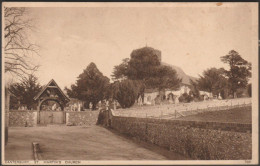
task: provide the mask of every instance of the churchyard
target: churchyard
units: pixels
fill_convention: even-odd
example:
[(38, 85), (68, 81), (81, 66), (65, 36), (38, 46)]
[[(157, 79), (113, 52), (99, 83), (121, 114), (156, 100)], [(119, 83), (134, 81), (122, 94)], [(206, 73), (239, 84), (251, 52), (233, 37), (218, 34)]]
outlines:
[(180, 120), (184, 120), (189, 121), (191, 120), (196, 121), (204, 121), (219, 122), (236, 123), (240, 123), (251, 124), (252, 122), (252, 107), (250, 106), (246, 107), (237, 107), (225, 110), (212, 111), (208, 111), (192, 115), (180, 117), (176, 119)]
[(252, 101), (251, 102), (251, 98), (237, 98), (237, 99), (215, 100), (210, 100), (198, 102), (184, 103), (172, 104), (152, 105), (140, 106), (136, 106), (126, 109), (121, 109), (113, 110), (113, 114), (116, 116), (130, 117), (149, 118), (170, 119), (174, 119), (186, 116), (193, 115), (204, 112), (211, 112), (230, 109), (240, 107), (250, 106)]

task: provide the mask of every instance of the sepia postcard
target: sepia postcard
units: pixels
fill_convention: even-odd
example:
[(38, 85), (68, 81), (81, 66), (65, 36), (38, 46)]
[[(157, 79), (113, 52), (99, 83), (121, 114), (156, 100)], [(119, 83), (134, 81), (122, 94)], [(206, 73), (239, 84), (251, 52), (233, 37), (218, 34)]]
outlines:
[(216, 165), (220, 164), (231, 165), (237, 164), (246, 165), (259, 164), (258, 127), (258, 73), (258, 2), (215, 2), (199, 3), (181, 2), (76, 2), (2, 2), (2, 105), (1, 146), (2, 164), (7, 165), (176, 165)]

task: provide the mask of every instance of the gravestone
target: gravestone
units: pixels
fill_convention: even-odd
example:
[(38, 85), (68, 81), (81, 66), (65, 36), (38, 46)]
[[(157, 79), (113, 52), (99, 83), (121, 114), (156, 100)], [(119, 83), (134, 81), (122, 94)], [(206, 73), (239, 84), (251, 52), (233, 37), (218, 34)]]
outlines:
[(179, 96), (176, 96), (175, 99), (175, 104), (178, 104), (179, 102)]
[(93, 105), (91, 101), (89, 104), (89, 109), (92, 110)]

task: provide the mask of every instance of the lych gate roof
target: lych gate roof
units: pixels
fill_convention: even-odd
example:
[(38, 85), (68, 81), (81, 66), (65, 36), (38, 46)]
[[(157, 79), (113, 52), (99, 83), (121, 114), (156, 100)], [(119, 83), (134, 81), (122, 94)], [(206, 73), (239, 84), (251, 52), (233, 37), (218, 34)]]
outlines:
[(54, 80), (52, 79), (48, 84), (44, 86), (40, 92), (34, 97), (34, 100), (38, 100), (45, 91), (49, 88), (57, 88), (58, 90), (58, 91), (64, 99), (66, 101), (70, 101), (70, 100), (63, 92)]

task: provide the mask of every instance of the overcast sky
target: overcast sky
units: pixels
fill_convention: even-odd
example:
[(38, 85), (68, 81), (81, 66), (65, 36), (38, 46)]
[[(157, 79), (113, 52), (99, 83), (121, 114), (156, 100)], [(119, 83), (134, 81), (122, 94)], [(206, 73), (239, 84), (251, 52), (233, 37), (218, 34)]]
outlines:
[(196, 77), (206, 69), (212, 67), (225, 67), (223, 63), (220, 61), (220, 57), (226, 55), (229, 51), (233, 49), (239, 52), (243, 58), (251, 62), (251, 9), (246, 5), (237, 5), (234, 7), (228, 7), (224, 4), (220, 6), (212, 5), (212, 7), (159, 7), (161, 8), (151, 7), (147, 8), (143, 7), (112, 7), (106, 8), (102, 7), (48, 8), (30, 8), (31, 16), (36, 20), (37, 32), (32, 33), (32, 39), (36, 39), (37, 43), (41, 48), (40, 52), (41, 57), (36, 60), (41, 66), (37, 74), (41, 84), (45, 84), (53, 78), (59, 84), (62, 89), (66, 86), (69, 86), (76, 81), (77, 77), (87, 66), (90, 62), (94, 62), (102, 73), (106, 76), (110, 78), (114, 66), (120, 64), (122, 59), (130, 57), (131, 51), (146, 45), (161, 50), (162, 54), (162, 61), (182, 68), (186, 74)]

